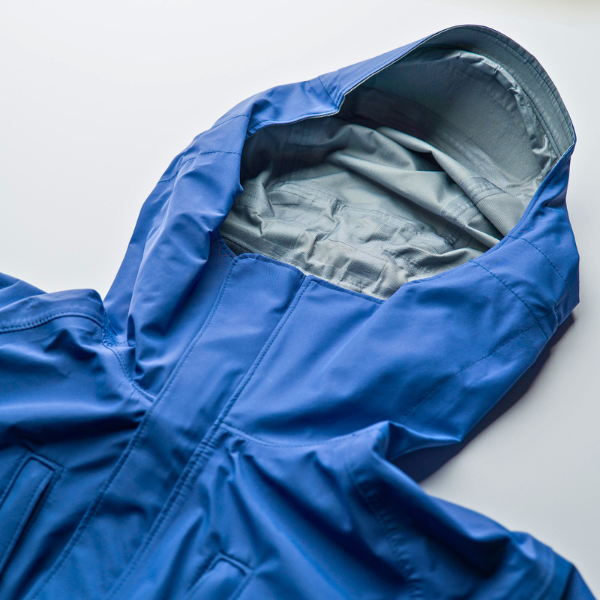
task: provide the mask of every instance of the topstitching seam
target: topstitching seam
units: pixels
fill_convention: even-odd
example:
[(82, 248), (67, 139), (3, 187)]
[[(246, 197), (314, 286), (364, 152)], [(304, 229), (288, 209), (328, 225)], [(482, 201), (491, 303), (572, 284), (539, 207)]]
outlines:
[(348, 289), (342, 288), (324, 280), (316, 278), (312, 280), (317, 284), (326, 287), (354, 296), (367, 300), (380, 306), (385, 301), (374, 297), (372, 297), (365, 294)]
[[(43, 494), (48, 498), (52, 493), (54, 489), (58, 484), (64, 473), (64, 465), (58, 463), (30, 449), (29, 450), (36, 460), (50, 467), (53, 472), (47, 488), (45, 489)], [(29, 529), (33, 527), (33, 523), (29, 522), (25, 526), (20, 537), (17, 541), (12, 552), (17, 552), (26, 539)], [(36, 507), (31, 516), (35, 518), (36, 511), (40, 510), (44, 507)]]
[(30, 599), (35, 600), (57, 573), (81, 538), (95, 515), (117, 476), (137, 446), (155, 409), (166, 395), (172, 384), (177, 378), (183, 366), (208, 327), (219, 305), (226, 288), (235, 265), (240, 259), (236, 258), (231, 263), (227, 277), (220, 291), (219, 296), (205, 324), (190, 344), (181, 360), (176, 366), (171, 376), (148, 410), (141, 424), (136, 430), (128, 448), (123, 452), (117, 464), (106, 481), (103, 488), (86, 513), (78, 528), (41, 585)]
[(155, 400), (155, 396), (150, 393), (143, 388), (134, 380), (126, 366), (121, 356), (117, 350), (111, 345), (104, 340), (103, 339), (102, 343), (106, 348), (112, 352), (117, 359), (123, 373), (129, 382), (135, 390), (142, 394), (144, 401), (152, 403), (151, 402)]
[(524, 237), (520, 237), (518, 238), (511, 235), (507, 235), (517, 241), (521, 240), (522, 241), (528, 244), (540, 253), (547, 261), (556, 272), (565, 284), (566, 292), (568, 298), (569, 306), (571, 305), (571, 293), (570, 288), (565, 278), (559, 270), (551, 259), (538, 247), (530, 241)]
[(550, 339), (542, 327), (540, 321), (536, 316), (531, 307), (523, 300), (519, 294), (518, 294), (502, 280), (493, 272), (482, 265), (474, 259), (470, 262), (472, 262), (480, 267), (491, 275), (495, 278), (520, 300), (520, 301), (528, 310), (531, 314), (544, 335), (548, 339)]
[(376, 491), (374, 497), (370, 497), (362, 485), (356, 480), (353, 470), (350, 466), (346, 455), (345, 464), (346, 470), (353, 485), (371, 512), (378, 524), (384, 532), (385, 537), (395, 558), (402, 575), (409, 587), (409, 593), (412, 598), (422, 598), (422, 591), (418, 585), (419, 579), (414, 568), (411, 567), (405, 553), (401, 550), (396, 542), (390, 520), (393, 522), (388, 513), (384, 513), (380, 501), (378, 501)]
[(282, 121), (269, 118), (260, 121), (253, 126), (252, 130), (249, 129), (250, 135), (254, 135), (260, 128), (261, 125), (265, 124), (284, 125), (289, 124), (293, 124), (306, 119), (311, 118), (316, 118), (321, 117), (330, 116), (339, 112), (339, 107), (335, 106), (333, 107), (337, 110), (323, 112), (323, 111), (316, 112), (312, 113), (304, 114), (294, 118), (288, 121)]
[(19, 522), (15, 528), (10, 539), (1, 550), (0, 557), (0, 570), (1, 570), (7, 558), (9, 557), (12, 546), (21, 532), (21, 528), (29, 516), (31, 509), (37, 500), (37, 493), (43, 486), (47, 485), (49, 477), (51, 477), (51, 473), (46, 473), (43, 478), (39, 481), (37, 486), (29, 496), (27, 502), (26, 506), (20, 517)]
[(26, 321), (8, 326), (0, 327), (0, 334), (7, 333), (34, 328), (48, 323), (49, 322), (58, 318), (72, 316), (86, 318), (94, 322), (102, 328), (102, 323), (97, 316), (86, 313), (74, 311), (65, 311), (63, 312), (52, 313), (44, 317), (31, 321)]
[(151, 402), (155, 400), (155, 396), (138, 384), (134, 379), (121, 355), (114, 346), (119, 344), (111, 332), (112, 328), (107, 314), (103, 324), (103, 335), (102, 342), (103, 346), (112, 352), (118, 361), (123, 373), (133, 388), (143, 396), (143, 400), (147, 402)]
[(219, 123), (214, 124), (208, 131), (215, 129), (235, 119), (242, 118), (246, 118), (244, 119), (250, 120), (250, 116), (248, 115), (240, 114), (242, 115), (237, 115), (229, 118)]
[(172, 508), (181, 494), (196, 465), (200, 462), (219, 430), (221, 424), (247, 385), (252, 379), (260, 364), (300, 301), (310, 282), (305, 279), (292, 304), (259, 354), (252, 367), (222, 410), (203, 440), (198, 445), (166, 502), (162, 507), (144, 542), (138, 549), (134, 558), (124, 572), (119, 576), (120, 581), (111, 593), (107, 596), (107, 600), (112, 600), (126, 582), (129, 576), (135, 569), (155, 538), (160, 532)]
[(216, 153), (223, 154), (227, 154), (240, 155), (240, 153), (238, 152), (219, 150), (215, 150), (213, 151), (208, 151), (200, 152), (182, 161), (178, 168), (176, 173), (172, 176), (166, 179), (160, 179), (157, 183), (167, 182), (177, 177), (180, 173), (183, 166), (188, 162), (197, 158), (202, 155), (214, 154)]
[(318, 440), (306, 443), (290, 444), (284, 444), (263, 439), (240, 429), (227, 421), (223, 420), (220, 425), (221, 428), (227, 430), (232, 434), (249, 442), (271, 447), (284, 448), (291, 448), (312, 447), (338, 443), (350, 438), (360, 435), (355, 431), (323, 440)]
[(337, 104), (331, 95), (331, 94), (328, 88), (322, 78), (325, 74), (320, 74), (317, 78), (330, 99), (333, 105), (337, 108)]
[(252, 570), (252, 568), (245, 563), (222, 551), (218, 551), (208, 560), (197, 569), (191, 579), (192, 582), (188, 589), (187, 593), (184, 600), (191, 600), (197, 591), (197, 587), (200, 583), (205, 574), (209, 573), (219, 561), (224, 560), (235, 566), (243, 572), (244, 578), (247, 578)]
[(25, 464), (30, 458), (30, 453), (26, 450), (21, 457), (17, 462), (16, 467), (9, 481), (0, 498), (0, 509), (8, 496), (9, 492), (14, 484)]

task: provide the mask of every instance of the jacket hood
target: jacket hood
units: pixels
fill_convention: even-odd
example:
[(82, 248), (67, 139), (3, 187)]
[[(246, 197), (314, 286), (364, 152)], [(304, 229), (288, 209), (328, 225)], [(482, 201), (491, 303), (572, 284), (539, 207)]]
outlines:
[[(402, 340), (418, 334), (427, 362), (456, 366), (450, 356), (460, 354), (467, 362), (500, 347), (525, 330), (540, 339), (502, 385), (502, 390), (530, 365), (543, 345), (578, 302), (578, 257), (565, 202), (570, 158), (576, 140), (573, 126), (555, 86), (535, 58), (515, 42), (493, 30), (478, 26), (456, 26), (376, 57), (303, 82), (271, 88), (235, 106), (175, 158), (144, 205), (120, 271), (104, 302), (116, 339), (130, 344), (130, 364), (140, 385), (151, 388), (164, 380), (164, 339), (178, 335), (184, 321), (193, 319), (194, 290), (208, 259), (211, 244), (233, 218), (234, 201), (257, 194), (244, 194), (243, 183), (265, 171), (265, 154), (283, 154), (279, 132), (289, 127), (287, 147), (294, 124), (307, 125), (301, 136), (296, 148), (303, 145), (316, 157), (315, 148), (342, 135), (329, 127), (327, 116), (366, 121), (368, 110), (378, 115), (377, 132), (387, 132), (386, 143), (397, 143), (388, 132), (405, 116), (403, 150), (412, 143), (428, 146), (412, 150), (437, 158), (436, 173), (430, 165), (420, 169), (452, 181), (445, 193), (465, 193), (480, 210), (476, 217), (460, 221), (446, 207), (425, 207), (421, 214), (445, 217), (453, 228), (446, 240), (466, 235), (470, 241), (442, 256), (439, 247), (430, 252), (412, 274), (393, 279), (402, 269), (392, 269), (391, 286), (364, 295), (379, 304), (366, 335), (372, 340), (394, 340), (394, 347), (402, 347)], [(401, 190), (417, 205), (423, 195), (436, 197), (438, 181), (417, 181), (413, 190)], [(394, 175), (376, 173), (378, 189), (393, 187)], [(311, 266), (286, 254), (283, 261), (311, 274)], [(425, 98), (428, 103), (426, 116), (410, 111)], [(339, 287), (360, 293), (349, 276)], [(270, 255), (261, 245), (261, 223), (255, 240), (261, 254)], [(367, 146), (362, 155), (344, 158), (360, 160), (376, 151)], [(451, 347), (439, 343), (438, 332), (445, 331)], [(416, 136), (424, 131), (433, 142), (428, 145)], [(369, 277), (369, 266), (359, 265), (359, 275)], [(435, 332), (434, 350), (427, 341), (427, 332)], [(419, 262), (403, 250), (407, 265)], [(323, 278), (335, 285), (337, 281), (326, 272)], [(347, 171), (360, 169), (354, 164), (346, 163)], [(432, 254), (437, 263), (427, 266)], [(417, 363), (420, 352), (412, 348)], [(315, 138), (325, 132), (327, 140)]]

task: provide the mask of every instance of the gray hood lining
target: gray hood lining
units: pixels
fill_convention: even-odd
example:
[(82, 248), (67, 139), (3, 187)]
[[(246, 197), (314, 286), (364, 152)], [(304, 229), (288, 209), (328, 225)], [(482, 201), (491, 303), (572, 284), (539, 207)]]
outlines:
[(257, 252), (296, 266), (333, 284), (382, 299), (387, 298), (406, 282), (448, 270), (482, 254), (501, 240), (518, 221), (541, 182), (574, 141), (573, 128), (557, 92), (535, 59), (507, 38), (491, 36), (487, 30), (461, 28), (440, 33), (347, 92), (338, 114), (266, 127), (247, 139), (242, 154), (241, 182), (243, 187), (221, 228), (221, 235), (234, 253)]

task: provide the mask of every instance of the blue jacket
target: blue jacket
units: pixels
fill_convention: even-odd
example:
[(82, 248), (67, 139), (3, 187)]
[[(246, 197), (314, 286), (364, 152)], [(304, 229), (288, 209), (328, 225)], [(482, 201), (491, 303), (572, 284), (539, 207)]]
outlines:
[(484, 516), (426, 494), (409, 474), (435, 449), (455, 447), (527, 370), (578, 302), (578, 255), (565, 204), (569, 164), (576, 137), (560, 96), (540, 64), (517, 43), (483, 26), (454, 27), (377, 57), (303, 82), (275, 87), (236, 105), (175, 158), (144, 204), (121, 267), (106, 298), (87, 288), (50, 294), (18, 279), (0, 275), (0, 599), (5, 600), (199, 600), (470, 599), (577, 600), (593, 598), (572, 564), (526, 533), (513, 533)]

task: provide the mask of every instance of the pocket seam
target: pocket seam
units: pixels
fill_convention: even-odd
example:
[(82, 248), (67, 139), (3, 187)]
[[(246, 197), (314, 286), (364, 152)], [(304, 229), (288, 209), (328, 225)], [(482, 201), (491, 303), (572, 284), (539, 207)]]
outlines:
[(6, 568), (12, 557), (18, 549), (39, 509), (44, 502), (53, 486), (52, 480), (56, 478), (58, 472), (57, 465), (30, 451), (26, 451), (18, 462), (16, 469), (0, 499), (0, 510), (10, 497), (16, 483), (30, 461), (34, 461), (47, 469), (35, 487), (29, 494), (26, 501), (27, 504), (14, 528), (10, 538), (5, 542), (0, 550), (0, 573)]
[(249, 582), (253, 574), (253, 569), (243, 562), (221, 551), (217, 551), (210, 560), (195, 573), (192, 579), (193, 582), (184, 596), (185, 600), (192, 600), (195, 593), (206, 575), (217, 565), (219, 561), (225, 561), (237, 568), (242, 572), (242, 577), (232, 595), (229, 596), (227, 600), (235, 600), (242, 592)]
[(31, 521), (26, 524), (22, 532), (13, 549), (13, 553), (16, 553), (25, 539), (30, 528), (35, 522), (37, 518), (37, 515), (45, 503), (62, 476), (64, 471), (64, 466), (49, 459), (39, 454), (30, 452), (29, 455), (34, 457), (35, 459), (49, 467), (53, 472), (52, 477), (48, 484), (46, 489), (40, 499), (40, 505), (33, 510), (31, 516)]
[(2, 507), (9, 493), (22, 470), (24, 466), (31, 456), (31, 453), (25, 451), (18, 461), (15, 470), (13, 474), (8, 481), (5, 488), (0, 497), (0, 508)]
[(17, 537), (21, 535), (24, 523), (31, 515), (32, 504), (42, 498), (37, 496), (39, 491), (42, 486), (47, 486), (49, 482), (48, 478), (51, 477), (51, 473), (45, 473), (47, 474), (43, 477), (30, 495), (25, 509), (22, 514), (20, 519), (11, 537), (5, 545), (3, 549), (0, 550), (0, 564), (3, 564), (15, 542)]

